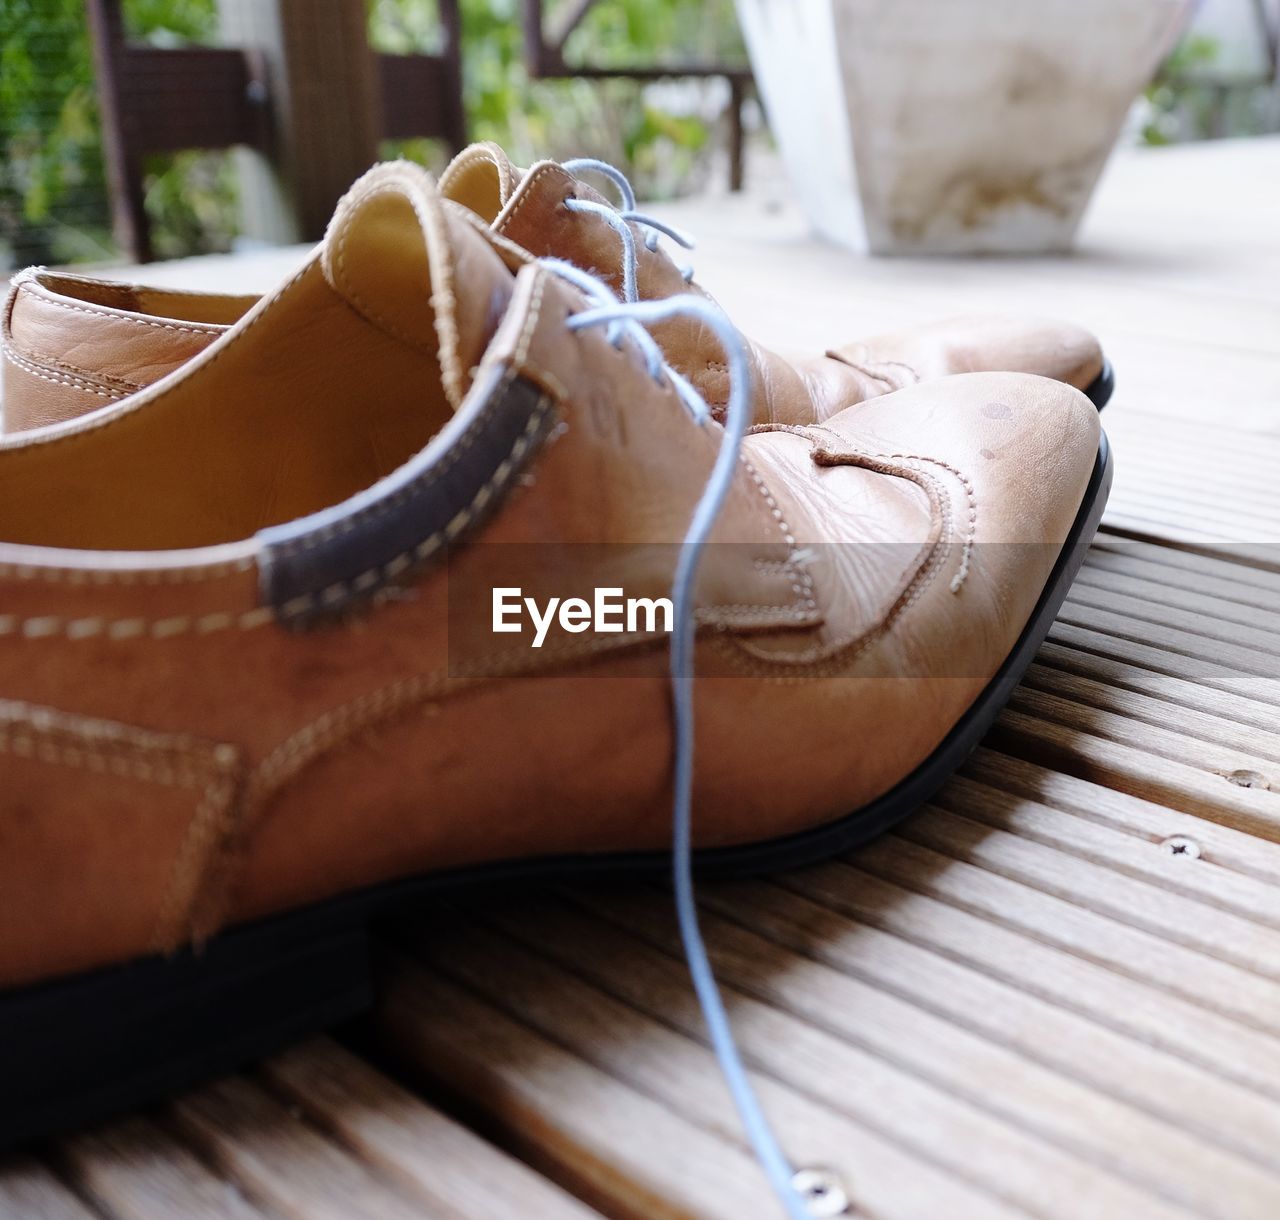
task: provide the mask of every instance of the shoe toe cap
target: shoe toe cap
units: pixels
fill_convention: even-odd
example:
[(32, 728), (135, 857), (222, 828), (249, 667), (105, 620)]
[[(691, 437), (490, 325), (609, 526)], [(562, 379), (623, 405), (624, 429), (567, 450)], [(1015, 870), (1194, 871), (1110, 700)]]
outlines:
[(897, 385), (905, 382), (894, 374), (895, 368), (909, 374), (911, 380), (924, 381), (959, 373), (1008, 371), (1050, 378), (1082, 390), (1090, 386), (1104, 369), (1104, 358), (1099, 340), (1087, 329), (1066, 321), (1044, 317), (995, 314), (961, 315), (899, 333), (882, 335), (848, 347), (838, 353), (842, 358), (884, 370)]
[(1019, 373), (974, 373), (958, 375), (907, 389), (832, 417), (826, 427), (869, 449), (899, 456), (942, 472), (939, 476), (962, 487), (973, 511), (974, 542), (1062, 543), (1071, 529), (1097, 459), (1100, 431), (1096, 409), (1082, 393), (1061, 381)]
[(1104, 361), (1100, 342), (1090, 331), (1076, 324), (1052, 318), (985, 315), (955, 320), (951, 325), (956, 334), (951, 361), (952, 371), (1008, 371), (1032, 374), (1052, 379), (1081, 390), (1087, 388), (1102, 371)]

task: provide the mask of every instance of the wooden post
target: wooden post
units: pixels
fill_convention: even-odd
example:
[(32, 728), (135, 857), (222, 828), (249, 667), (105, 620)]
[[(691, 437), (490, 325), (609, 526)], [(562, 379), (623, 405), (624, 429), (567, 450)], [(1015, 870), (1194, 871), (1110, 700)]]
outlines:
[(446, 139), (454, 155), (462, 150), (467, 142), (467, 117), (465, 112), (462, 67), (462, 23), (460, 0), (438, 0), (438, 11), (443, 28), (445, 41), (441, 58), (440, 71), (442, 75), (441, 93), (445, 112), (444, 127), (446, 131)]
[(149, 227), (144, 206), (142, 169), (139, 153), (127, 136), (125, 108), (121, 100), (121, 75), (118, 66), (126, 42), (121, 4), (100, 0), (88, 0), (87, 15), (93, 35), (92, 44), (101, 113), (104, 161), (110, 188), (113, 228), (116, 241), (137, 262), (150, 262), (152, 255)]
[(353, 180), (376, 160), (381, 119), (378, 78), (367, 38), (364, 0), (220, 0), (221, 31), (226, 44), (242, 47), (261, 61), (272, 104), (273, 155), (269, 157), (254, 150), (239, 151), (244, 231), (247, 236), (273, 242), (320, 239), (336, 202)]
[(742, 77), (734, 75), (729, 77), (730, 99), (728, 106), (728, 115), (730, 138), (729, 154), (730, 176), (730, 191), (739, 192), (743, 189), (744, 179), (744, 152), (745, 148), (743, 111), (745, 102), (746, 83)]

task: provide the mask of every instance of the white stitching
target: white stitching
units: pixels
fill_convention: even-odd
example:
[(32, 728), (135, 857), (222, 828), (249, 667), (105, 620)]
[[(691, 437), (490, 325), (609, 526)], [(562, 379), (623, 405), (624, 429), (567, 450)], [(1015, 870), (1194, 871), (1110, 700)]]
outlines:
[(766, 502), (771, 514), (779, 526), (789, 550), (786, 566), (793, 581), (792, 590), (803, 603), (803, 609), (797, 609), (797, 616), (816, 612), (818, 608), (814, 592), (814, 580), (808, 568), (796, 558), (799, 553), (794, 535), (775, 498), (757, 469), (745, 455), (740, 455), (740, 460)]
[(518, 198), (513, 209), (504, 217), (500, 215), (495, 222), (495, 230), (503, 235), (534, 194), (532, 187), (539, 177), (549, 177), (555, 170), (571, 178), (557, 162), (544, 162), (526, 174), (517, 189)]
[(49, 371), (47, 366), (38, 365), (5, 347), (4, 356), (15, 366), (30, 375), (50, 383), (66, 385), (72, 388), (110, 401), (114, 401), (128, 396), (132, 391), (124, 390), (109, 392), (95, 388), (90, 382), (73, 374)]
[[(106, 724), (63, 713), (54, 714), (55, 718), (67, 717), (72, 723), (33, 723), (29, 713), (21, 715), (24, 705), (17, 705), (20, 716), (11, 720), (0, 707), (0, 752), (50, 765), (68, 766), (202, 794), (187, 822), (170, 871), (170, 878), (156, 909), (151, 942), (154, 951), (166, 951), (177, 946), (190, 932), (196, 904), (205, 886), (213, 850), (224, 837), (212, 815), (231, 813), (241, 752), (227, 743), (217, 744), (179, 736), (161, 736), (120, 724)], [(50, 708), (36, 711), (48, 717)]]
[[(18, 635), (30, 641), (58, 637), (77, 641), (100, 636), (116, 641), (147, 636), (158, 641), (189, 633), (206, 634), (230, 629), (253, 630), (271, 621), (274, 616), (270, 608), (261, 607), (247, 612), (215, 611), (199, 616), (176, 616), (154, 620), (139, 617), (115, 620), (91, 617), (70, 619), (54, 616), (40, 616), (24, 619), (11, 615), (0, 615), (0, 636)], [(281, 618), (295, 617), (313, 609), (319, 599), (337, 600), (342, 586), (349, 592), (365, 593), (383, 578), (392, 579), (433, 554), (443, 543), (456, 537), (492, 497), (493, 493), (508, 482), (533, 442), (533, 437), (552, 408), (550, 397), (542, 395), (508, 455), (474, 496), (471, 502), (442, 528), (384, 564), (366, 570), (346, 581), (336, 582), (320, 593), (308, 593), (292, 600), (278, 610)], [(356, 528), (349, 520), (330, 527), (329, 535), (336, 536)], [(324, 540), (318, 536), (304, 541), (315, 543)], [(442, 472), (438, 467), (432, 474), (433, 480)], [(472, 425), (476, 429), (484, 416)], [(401, 498), (411, 489), (403, 489)]]
[[(83, 444), (85, 437), (94, 436), (108, 428), (117, 428), (125, 421), (133, 419), (136, 411), (123, 406), (110, 412), (104, 412), (108, 417), (93, 425), (65, 431), (42, 441), (41, 446), (47, 451), (55, 447)], [(246, 322), (236, 323), (242, 339), (271, 312), (271, 307), (288, 295), (316, 265), (314, 254), (291, 278), (268, 298), (264, 296), (255, 308), (257, 312)], [(202, 369), (212, 368), (228, 350), (236, 350), (234, 345), (216, 350), (214, 344), (192, 359), (204, 359)], [(152, 395), (148, 402), (161, 402), (176, 390), (177, 386), (170, 386)], [(154, 385), (142, 389), (138, 394), (145, 394), (155, 389)], [(10, 301), (16, 298), (16, 289), (10, 295)]]
[[(106, 752), (87, 746), (70, 746), (47, 740), (48, 733), (37, 728), (27, 731), (17, 731), (6, 725), (0, 725), (0, 752), (45, 763), (80, 767), (100, 773), (189, 789), (198, 788), (207, 782), (208, 775), (199, 771), (152, 764), (130, 756)], [(146, 749), (135, 743), (132, 749)]]
[[(31, 292), (42, 304), (65, 310), (118, 319), (124, 322), (155, 328), (199, 335), (220, 335), (228, 328), (212, 324), (199, 324), (181, 325), (176, 323), (136, 317), (111, 307), (72, 304), (68, 302), (55, 299), (43, 294), (52, 292), (41, 285), (41, 292)], [(31, 291), (29, 283), (22, 286)]]
[(144, 384), (128, 378), (86, 368), (61, 359), (55, 355), (29, 348), (24, 353), (17, 350), (19, 346), (10, 335), (5, 342), (5, 349), (16, 358), (25, 360), (40, 369), (53, 373), (61, 373), (82, 381), (89, 387), (99, 387), (106, 390), (122, 391), (126, 395), (144, 388)]
[(971, 481), (962, 471), (947, 461), (923, 455), (909, 454), (893, 454), (888, 456), (896, 459), (929, 463), (947, 471), (960, 482), (965, 490), (969, 511), (959, 570), (953, 577), (950, 586), (951, 593), (959, 593), (969, 575), (976, 536), (977, 520), (977, 505), (976, 492)]
[[(937, 541), (926, 548), (928, 555), (917, 566), (907, 586), (882, 621), (859, 635), (854, 635), (795, 654), (764, 653), (747, 640), (718, 637), (714, 646), (732, 662), (746, 666), (748, 672), (783, 684), (815, 676), (842, 673), (907, 611), (916, 604), (946, 560)], [(931, 518), (938, 513), (940, 538), (954, 532), (953, 500), (938, 477), (906, 461), (907, 455), (878, 455), (854, 450), (839, 433), (824, 425), (807, 427), (778, 425), (760, 429), (798, 435), (809, 442), (815, 462), (824, 454), (835, 465), (849, 463), (891, 477), (905, 478), (923, 489), (931, 504)], [(819, 444), (820, 437), (832, 437), (841, 447), (837, 451)], [(892, 459), (903, 462), (899, 472), (886, 468)], [(871, 462), (886, 467), (879, 470)]]
[(469, 504), (461, 510), (443, 527), (420, 541), (410, 550), (401, 553), (385, 563), (365, 570), (354, 577), (334, 583), (322, 591), (302, 594), (279, 608), (280, 619), (297, 617), (327, 603), (337, 604), (353, 593), (366, 592), (384, 580), (393, 580), (434, 553), (443, 543), (451, 541), (467, 527), (496, 491), (505, 486), (533, 443), (533, 438), (552, 408), (550, 397), (542, 395), (507, 457), (478, 490)]
[(141, 617), (122, 619), (91, 617), (69, 619), (57, 616), (38, 616), (24, 619), (11, 615), (0, 615), (0, 636), (19, 636), (27, 640), (61, 638), (76, 641), (99, 637), (117, 641), (145, 637), (159, 641), (183, 634), (208, 634), (225, 630), (252, 631), (273, 621), (274, 615), (270, 608), (257, 608), (244, 612), (217, 611), (198, 616), (176, 616), (154, 620)]
[(218, 847), (224, 842), (235, 826), (222, 828), (213, 819), (216, 813), (224, 819), (231, 810), (236, 788), (236, 775), (228, 769), (214, 771), (214, 778), (206, 784), (203, 796), (191, 817), (170, 871), (170, 879), (156, 911), (151, 940), (153, 952), (169, 952), (188, 939), (201, 939), (196, 927), (196, 911), (210, 878), (210, 867)]
[[(482, 148), (479, 159), (485, 161), (494, 166), (497, 171), (501, 185), (501, 193), (509, 199), (514, 183), (509, 162), (501, 163), (488, 147), (478, 146)], [(450, 184), (462, 171), (457, 168), (456, 162), (452, 162), (441, 175), (437, 185), (440, 193), (444, 198), (453, 201), (448, 192), (452, 189)]]
[[(429, 198), (418, 190), (417, 183), (395, 180), (367, 189), (360, 189), (348, 206), (349, 210), (343, 215), (338, 232), (333, 263), (335, 278), (339, 281), (338, 292), (358, 314), (388, 335), (416, 351), (439, 358), (440, 335), (436, 332), (425, 340), (406, 331), (368, 304), (357, 291), (347, 270), (347, 242), (355, 224), (357, 212), (370, 201), (391, 195), (409, 204), (420, 226), (424, 243), (428, 242), (426, 217), (429, 209), (419, 207), (419, 196)], [(434, 301), (428, 300), (433, 316), (433, 331), (436, 318)], [(430, 258), (429, 249), (424, 257)]]
[(40, 581), (74, 586), (97, 585), (155, 585), (195, 583), (252, 570), (253, 557), (247, 556), (240, 559), (201, 567), (162, 569), (107, 569), (43, 568), (32, 565), (0, 562), (0, 580), (27, 581)]

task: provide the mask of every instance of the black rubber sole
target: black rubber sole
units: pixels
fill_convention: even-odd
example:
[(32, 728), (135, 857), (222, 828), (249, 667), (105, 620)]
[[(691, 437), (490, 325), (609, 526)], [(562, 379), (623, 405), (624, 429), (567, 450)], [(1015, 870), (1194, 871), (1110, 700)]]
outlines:
[[(214, 939), (203, 951), (143, 960), (0, 996), (0, 1149), (31, 1141), (159, 1098), (277, 1050), (298, 1038), (356, 1015), (372, 1004), (368, 928), (374, 917), (453, 887), (625, 874), (640, 877), (665, 876), (671, 864), (666, 851), (595, 857), (574, 856), (511, 862), (388, 883), (231, 931)], [(699, 877), (741, 877), (796, 867), (855, 848), (891, 828), (925, 802), (971, 753), (1000, 712), (1047, 634), (1096, 531), (1110, 488), (1112, 465), (1104, 435), (1093, 476), (1070, 535), (1018, 644), (966, 715), (916, 771), (868, 806), (827, 826), (763, 843), (696, 851)]]
[(1115, 387), (1115, 378), (1114, 369), (1110, 361), (1104, 359), (1103, 366), (1099, 374), (1083, 391), (1093, 404), (1097, 410), (1101, 411), (1107, 404), (1113, 395)]

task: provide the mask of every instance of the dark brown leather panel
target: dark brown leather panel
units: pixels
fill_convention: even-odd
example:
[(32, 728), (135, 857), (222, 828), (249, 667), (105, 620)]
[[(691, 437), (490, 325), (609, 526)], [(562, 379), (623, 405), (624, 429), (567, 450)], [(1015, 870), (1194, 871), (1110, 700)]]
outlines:
[(259, 533), (262, 603), (275, 609), (281, 621), (295, 627), (338, 613), (444, 554), (445, 548), (469, 532), (495, 508), (545, 437), (554, 417), (551, 401), (538, 386), (499, 367), (492, 368), (486, 386), (479, 387), (474, 408), (464, 410), (414, 459), (358, 497), (323, 512)]

